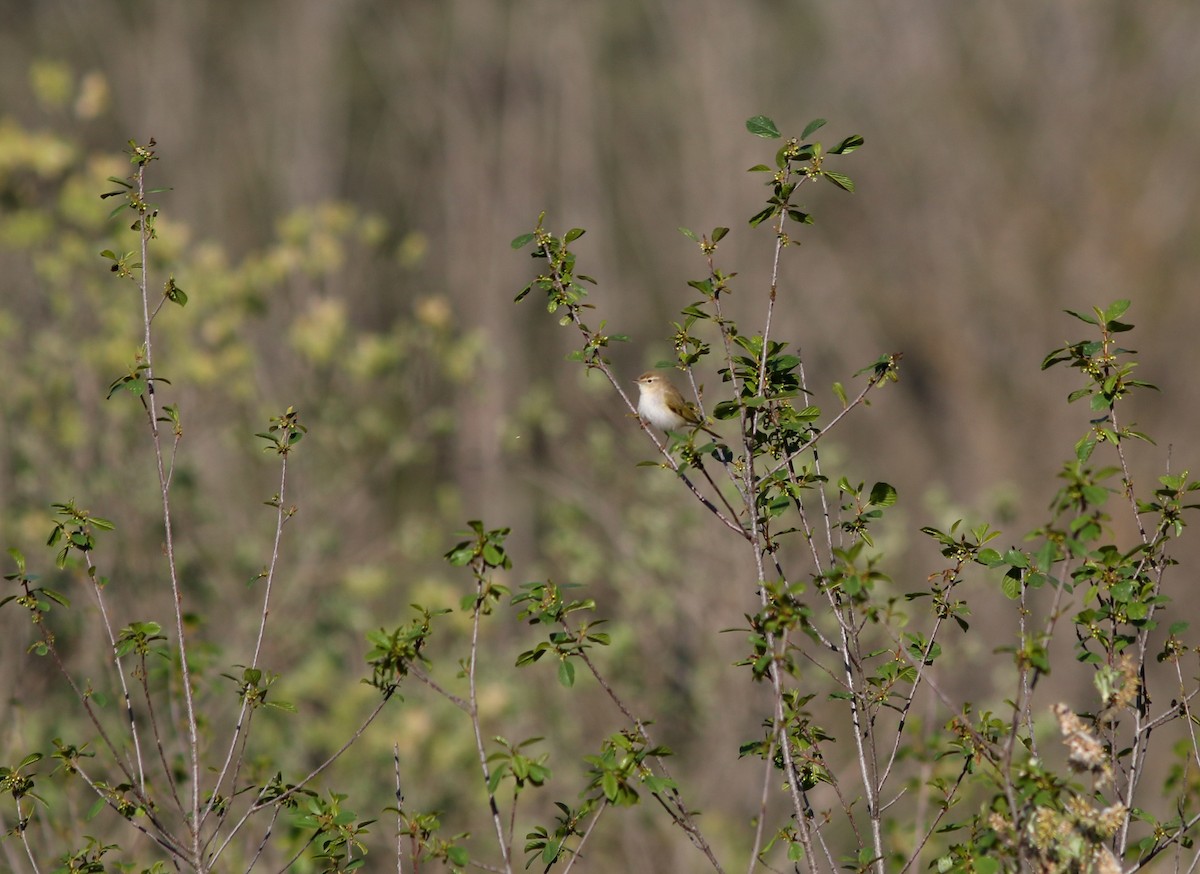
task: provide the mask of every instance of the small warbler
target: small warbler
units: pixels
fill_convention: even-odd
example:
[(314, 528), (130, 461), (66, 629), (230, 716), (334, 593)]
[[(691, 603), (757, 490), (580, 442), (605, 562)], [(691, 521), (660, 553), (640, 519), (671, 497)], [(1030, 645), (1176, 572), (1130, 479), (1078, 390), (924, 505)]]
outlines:
[(660, 373), (651, 371), (643, 374), (635, 380), (640, 390), (638, 413), (647, 422), (665, 431), (678, 430), (688, 425), (701, 429), (713, 436), (719, 438), (718, 434), (704, 425), (696, 406), (686, 401), (679, 391)]

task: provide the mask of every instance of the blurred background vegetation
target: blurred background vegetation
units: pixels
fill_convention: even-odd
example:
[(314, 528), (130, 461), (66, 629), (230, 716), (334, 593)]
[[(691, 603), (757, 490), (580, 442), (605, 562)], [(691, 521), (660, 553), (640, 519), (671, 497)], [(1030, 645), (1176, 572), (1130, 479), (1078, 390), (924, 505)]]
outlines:
[[(902, 379), (825, 452), (837, 471), (895, 484), (902, 500), (885, 543), (897, 588), (940, 567), (935, 547), (914, 535), (918, 526), (986, 516), (1016, 539), (1040, 519), (1060, 462), (1086, 426), (1087, 411), (1064, 405), (1071, 374), (1038, 372), (1043, 354), (1079, 333), (1059, 311), (1130, 297), (1144, 373), (1164, 394), (1132, 400), (1140, 428), (1159, 439), (1152, 466), (1193, 467), (1200, 270), (1200, 5), (1191, 2), (827, 3), (769, 0), (627, 0), (566, 6), (554, 0), (204, 2), (3, 2), (0, 67), (0, 534), (51, 577), (49, 503), (70, 498), (119, 524), (99, 558), (131, 620), (167, 616), (152, 460), (140, 410), (106, 387), (128, 367), (139, 338), (133, 288), (110, 276), (99, 250), (132, 248), (97, 195), (128, 171), (119, 144), (156, 137), (163, 161), (152, 168), (163, 212), (153, 285), (173, 273), (191, 302), (161, 319), (158, 366), (186, 423), (176, 487), (184, 572), (199, 639), (212, 646), (205, 694), (233, 706), (233, 685), (217, 675), (245, 658), (257, 613), (251, 579), (268, 559), (275, 469), (251, 436), (291, 403), (312, 429), (292, 468), (298, 513), (285, 537), (285, 574), (266, 662), (301, 715), (270, 719), (298, 769), (335, 750), (367, 707), (363, 633), (406, 619), (408, 603), (454, 606), (468, 583), (439, 559), (467, 517), (513, 527), (514, 584), (541, 577), (581, 584), (615, 622), (607, 664), (679, 757), (676, 773), (716, 834), (740, 842), (759, 778), (736, 768), (736, 748), (758, 724), (740, 674), (726, 666), (741, 654), (741, 617), (755, 602), (732, 538), (697, 511), (668, 473), (634, 466), (653, 453), (605, 385), (563, 360), (575, 341), (535, 306), (511, 304), (533, 267), (507, 245), (546, 209), (551, 228), (585, 227), (580, 267), (599, 279), (598, 317), (634, 339), (612, 355), (629, 380), (670, 353), (671, 322), (705, 265), (676, 227), (732, 226), (718, 263), (736, 272), (734, 315), (754, 318), (767, 282), (771, 236), (745, 227), (765, 192), (745, 168), (770, 158), (774, 147), (745, 133), (744, 119), (765, 112), (793, 136), (814, 116), (830, 118), (828, 140), (860, 132), (868, 145), (845, 164), (859, 193), (815, 189), (806, 205), (818, 219), (786, 262), (775, 335), (800, 345), (821, 406), (835, 404), (828, 386), (887, 352), (903, 352)], [(455, 826), (471, 821), (462, 799), (476, 790), (465, 720), (414, 688), (331, 781), (371, 815), (390, 801), (390, 745), (399, 742), (414, 806), (444, 809)], [(564, 699), (549, 670), (510, 671), (524, 640), (498, 630), (484, 720), (513, 740), (555, 727), (557, 749), (581, 751), (620, 722), (586, 684)], [(25, 656), (26, 619), (7, 609), (0, 627), (2, 678), (0, 750), (27, 750), (80, 727), (50, 670)], [(684, 839), (639, 814), (609, 842), (612, 870), (681, 870), (694, 862)], [(82, 588), (60, 631), (64, 645), (90, 665), (103, 647)], [(986, 676), (991, 643), (983, 640), (978, 671), (960, 681), (977, 689)], [(463, 629), (449, 619), (443, 647), (456, 653)], [(554, 796), (574, 797), (567, 758)], [(714, 371), (701, 374), (714, 400), (722, 387)]]

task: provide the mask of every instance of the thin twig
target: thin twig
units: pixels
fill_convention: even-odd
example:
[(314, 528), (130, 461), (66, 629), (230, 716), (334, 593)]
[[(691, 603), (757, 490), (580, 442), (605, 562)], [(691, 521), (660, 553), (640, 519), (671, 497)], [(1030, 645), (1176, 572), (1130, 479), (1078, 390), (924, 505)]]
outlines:
[[(278, 562), (283, 529), (288, 517), (284, 501), (287, 481), (287, 453), (281, 455), (280, 477), (276, 503), (277, 517), (270, 562), (267, 570), (257, 637), (250, 665), (251, 670), (258, 667), (269, 613), (270, 600)], [(201, 828), (212, 812), (231, 765), (243, 731), (248, 727), (247, 712), (250, 707), (250, 696), (243, 691), (241, 704), (227, 753), (200, 821)]]
[(77, 759), (71, 762), (71, 767), (104, 803), (110, 809), (165, 850), (172, 856), (190, 864), (186, 845), (174, 837), (155, 816), (152, 809), (145, 809), (145, 815), (154, 827), (153, 831), (147, 828), (134, 818), (124, 815), (112, 799), (88, 774)]
[(141, 684), (143, 699), (146, 705), (151, 731), (154, 738), (160, 764), (172, 798), (179, 813), (183, 815), (184, 807), (178, 792), (177, 782), (172, 769), (168, 764), (161, 731), (158, 725), (157, 716), (152, 697), (149, 690), (146, 660), (143, 654), (140, 667), (141, 673)]
[(35, 874), (40, 874), (40, 869), (38, 865), (31, 846), (28, 840), (27, 832), (28, 820), (23, 814), (21, 807), (21, 797), (14, 797), (17, 814), (17, 823), (14, 828), (18, 831), (21, 837), (21, 841), (24, 847), (29, 860)]
[[(716, 871), (723, 874), (723, 869), (710, 845), (704, 837), (677, 789), (670, 789), (672, 804), (668, 809), (670, 816), (684, 831), (707, 858)], [(597, 682), (622, 713), (633, 725), (644, 743), (652, 748), (654, 744), (644, 723), (634, 715), (599, 671), (588, 655), (586, 649), (581, 648), (577, 653)], [(655, 756), (656, 763), (663, 774), (668, 780), (672, 780), (670, 772), (662, 758)], [(564, 619), (560, 619), (560, 625), (573, 637), (578, 637), (578, 632)]]
[(954, 785), (951, 789), (934, 820), (924, 832), (919, 842), (913, 851), (910, 857), (898, 874), (905, 874), (920, 857), (921, 852), (928, 841), (936, 831), (941, 821), (951, 809), (950, 801), (957, 792), (970, 770), (969, 761), (964, 764)]
[(397, 805), (396, 809), (397, 817), (396, 844), (397, 874), (404, 874), (403, 867), (403, 810), (404, 798), (401, 783), (400, 762), (398, 744), (393, 743), (393, 752), (396, 790), (395, 794)]
[(487, 793), (488, 802), (500, 849), (504, 870), (507, 874), (511, 874), (511, 866), (508, 845), (506, 841), (500, 813), (491, 784), (491, 776), (486, 752), (483, 742), (479, 717), (476, 684), (476, 670), (480, 621), (484, 599), (484, 580), (481, 569), (476, 568), (477, 582), (477, 594), (473, 610), (471, 644), (468, 664), (469, 710), (484, 786)]
[(86, 563), (88, 576), (91, 581), (114, 660), (121, 688), (134, 751), (139, 790), (145, 795), (145, 771), (141, 750), (140, 737), (134, 713), (130, 694), (125, 677), (125, 670), (105, 602), (101, 585), (96, 575), (96, 569), (91, 550), (84, 550), (84, 558)]
[(246, 868), (246, 874), (250, 874), (264, 851), (273, 832), (274, 826), (283, 808), (277, 806), (272, 812), (271, 819), (261, 839), (254, 855), (250, 860)]
[(581, 855), (583, 847), (597, 824), (601, 815), (608, 807), (609, 801), (605, 799), (595, 814), (581, 838), (579, 843), (572, 853), (570, 860), (563, 870), (562, 874), (568, 874), (576, 861)]
[[(763, 477), (770, 477), (794, 461), (802, 454), (810, 449), (815, 450), (817, 443), (828, 433), (846, 416), (865, 401), (869, 393), (881, 384), (881, 380), (871, 379), (858, 395), (847, 405), (823, 428), (814, 434), (810, 440), (793, 452), (785, 456), (765, 473)], [(802, 391), (807, 393), (807, 389), (802, 387)]]
[(421, 682), (427, 685), (436, 692), (452, 702), (455, 706), (468, 713), (472, 710), (469, 702), (443, 688), (438, 683), (418, 669), (414, 667), (410, 667), (409, 671), (411, 675)]
[(774, 771), (774, 752), (777, 735), (772, 731), (768, 737), (768, 744), (764, 759), (764, 769), (763, 782), (755, 831), (748, 864), (747, 874), (753, 874), (758, 864), (758, 858), (761, 850), (765, 829), (770, 788)]
[(231, 828), (218, 848), (207, 858), (207, 863), (210, 867), (229, 845), (235, 836), (248, 821), (252, 815), (268, 807), (277, 806), (298, 792), (330, 766), (358, 740), (377, 717), (390, 698), (390, 693), (387, 693), (342, 746), (297, 783), (282, 792), (267, 799), (269, 785), (259, 790), (258, 796), (235, 825)]
[(143, 396), (148, 415), (155, 455), (162, 507), (166, 557), (172, 593), (180, 668), (186, 712), (191, 779), (191, 816), (188, 826), (191, 836), (191, 860), (198, 868), (200, 860), (200, 782), (199, 743), (195, 705), (187, 654), (183, 600), (176, 562), (169, 487), (160, 435), (155, 384), (148, 279), (148, 251), (151, 234), (149, 208), (145, 201), (145, 186), (144, 182), (146, 162), (142, 160), (135, 175), (139, 216), (141, 267), (139, 284), (143, 308), (144, 340), (147, 390)]

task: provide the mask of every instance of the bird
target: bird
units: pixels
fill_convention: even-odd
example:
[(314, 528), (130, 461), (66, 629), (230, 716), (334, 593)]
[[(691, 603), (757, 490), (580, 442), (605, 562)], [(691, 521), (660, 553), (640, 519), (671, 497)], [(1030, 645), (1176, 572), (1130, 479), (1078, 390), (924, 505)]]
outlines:
[(678, 430), (688, 425), (698, 428), (719, 439), (719, 435), (704, 424), (695, 405), (687, 402), (676, 387), (671, 384), (662, 374), (649, 370), (635, 380), (639, 388), (640, 394), (637, 410), (640, 416), (649, 423), (665, 431)]

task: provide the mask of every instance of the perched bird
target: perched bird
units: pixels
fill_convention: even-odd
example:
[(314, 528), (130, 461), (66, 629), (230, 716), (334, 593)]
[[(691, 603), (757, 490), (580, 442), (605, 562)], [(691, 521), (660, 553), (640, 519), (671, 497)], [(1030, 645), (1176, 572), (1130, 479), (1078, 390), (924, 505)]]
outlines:
[(703, 424), (697, 409), (693, 404), (687, 402), (678, 390), (660, 373), (652, 371), (643, 374), (635, 380), (640, 390), (638, 413), (647, 422), (665, 431), (681, 430), (685, 425), (701, 429), (713, 436), (719, 438), (718, 434)]

